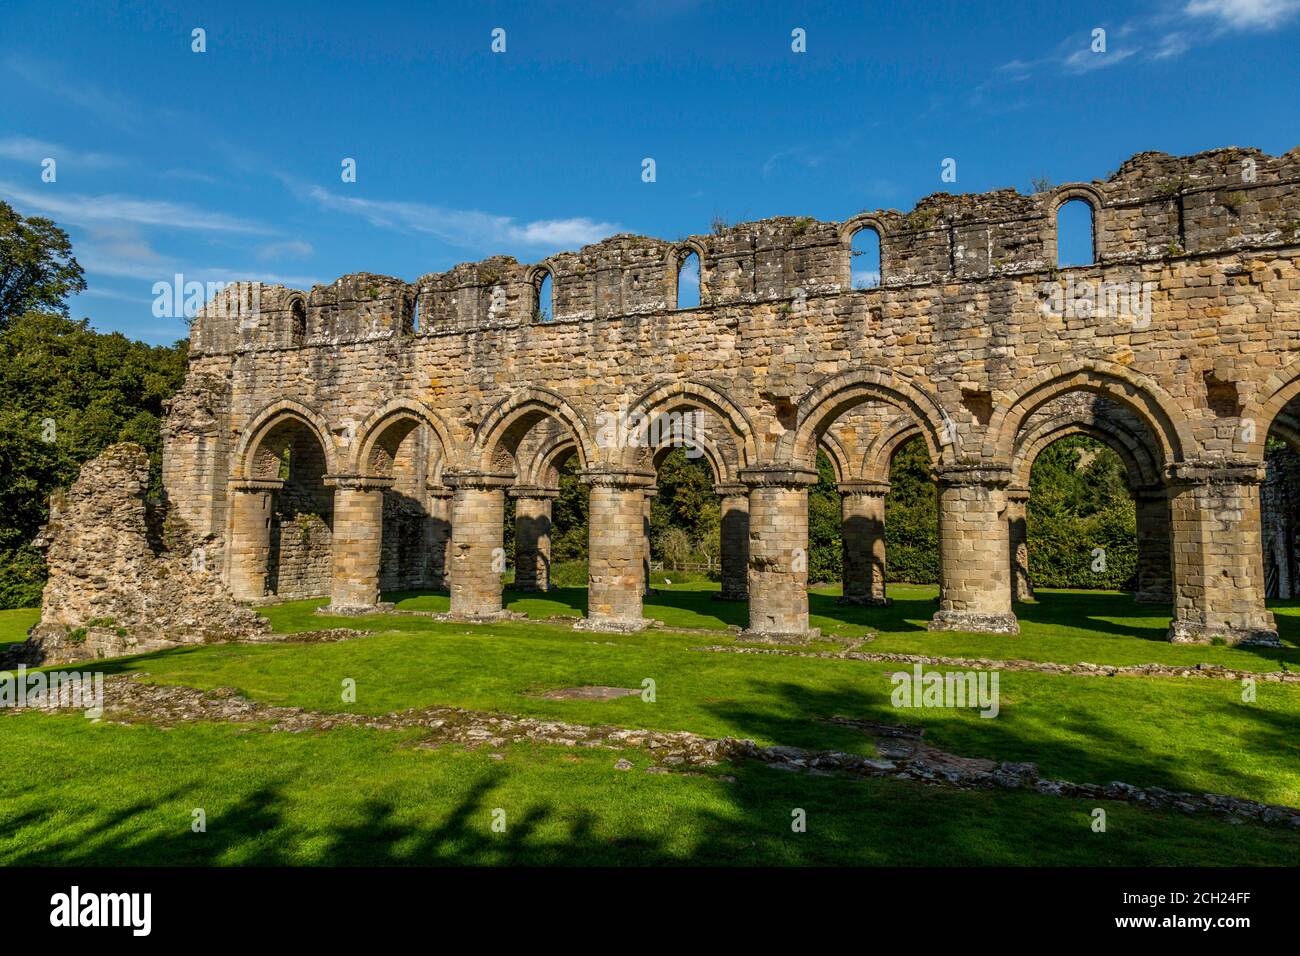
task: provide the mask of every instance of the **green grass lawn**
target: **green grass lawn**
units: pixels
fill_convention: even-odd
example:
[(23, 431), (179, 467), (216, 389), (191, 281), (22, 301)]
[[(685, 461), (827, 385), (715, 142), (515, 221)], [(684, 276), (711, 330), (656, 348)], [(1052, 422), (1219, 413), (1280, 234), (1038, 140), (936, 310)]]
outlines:
[(28, 629), (34, 625), (39, 620), (39, 610), (34, 608), (11, 610), (0, 610), (0, 646), (15, 643), (20, 643), (26, 640)]
[[(1, 717), (0, 762), (12, 768), (40, 748), (41, 780), (9, 790), (0, 804), (0, 863), (7, 865), (356, 864), (608, 864), (639, 866), (686, 863), (724, 865), (846, 864), (935, 865), (1245, 865), (1294, 863), (1300, 836), (1252, 825), (1237, 826), (1106, 803), (1107, 831), (1094, 833), (1089, 803), (1024, 793), (960, 792), (889, 780), (853, 781), (794, 774), (754, 764), (698, 775), (643, 773), (647, 758), (634, 750), (623, 754), (638, 766), (629, 772), (613, 769), (619, 752), (512, 745), (499, 761), (482, 751), (416, 748), (411, 734), (347, 729), (306, 736), (207, 724), (166, 729), (91, 724), (78, 716)], [(806, 811), (807, 832), (792, 832), (792, 810)], [(206, 812), (206, 833), (190, 829), (196, 807)], [(492, 831), (493, 810), (505, 811), (505, 832)]]
[[(614, 771), (617, 754), (515, 745), (500, 763), (483, 753), (413, 747), (409, 733), (347, 731), (295, 736), (237, 727), (190, 725), (169, 730), (93, 725), (77, 717), (2, 717), (0, 788), (0, 860), (68, 862), (474, 862), (1059, 863), (1294, 862), (1300, 834), (1107, 805), (1115, 825), (1104, 835), (1089, 830), (1088, 806), (1027, 793), (959, 793), (886, 780), (863, 782), (791, 774), (758, 765), (718, 768), (734, 778)], [(103, 663), (106, 672), (147, 672), (151, 680), (209, 688), (229, 686), (265, 703), (375, 713), (438, 704), (596, 723), (747, 737), (770, 743), (871, 752), (870, 739), (825, 719), (838, 716), (920, 724), (930, 742), (960, 755), (1037, 762), (1046, 776), (1099, 784), (1115, 780), (1300, 805), (1300, 688), (1259, 682), (1257, 701), (1244, 704), (1238, 683), (1193, 679), (1096, 678), (1003, 672), (998, 718), (948, 709), (896, 710), (890, 703), (892, 665), (798, 657), (712, 653), (691, 649), (736, 638), (671, 629), (610, 636), (534, 620), (466, 626), (401, 614), (336, 619), (313, 613), (320, 600), (264, 608), (280, 633), (346, 625), (376, 632), (336, 644), (202, 645)], [(1299, 665), (1300, 607), (1275, 608), (1287, 647), (1280, 651), (1171, 646), (1162, 640), (1169, 610), (1135, 605), (1126, 594), (1043, 592), (1038, 603), (1020, 605), (1021, 636), (931, 634), (922, 628), (933, 610), (934, 588), (897, 586), (892, 608), (839, 608), (829, 590), (812, 595), (813, 623), (832, 636), (876, 635), (866, 650), (1108, 663), (1214, 661), (1256, 671)], [(662, 587), (646, 612), (676, 629), (743, 624), (745, 606), (711, 600), (710, 591), (695, 585)], [(588, 684), (640, 687), (646, 677), (655, 680), (656, 700), (556, 701), (539, 696), (549, 689)], [(584, 592), (564, 590), (543, 597), (507, 594), (507, 606), (538, 618), (581, 614)], [(446, 610), (446, 594), (387, 595), (405, 610)], [(204, 806), (223, 829), (189, 839), (191, 806)], [(521, 825), (513, 835), (492, 834), (486, 814), (499, 805)], [(789, 832), (790, 809), (798, 805), (823, 822), (803, 835)], [(35, 752), (52, 771), (35, 786), (20, 754)], [(341, 701), (342, 681), (357, 681), (357, 702)], [(644, 752), (625, 754), (643, 767)]]

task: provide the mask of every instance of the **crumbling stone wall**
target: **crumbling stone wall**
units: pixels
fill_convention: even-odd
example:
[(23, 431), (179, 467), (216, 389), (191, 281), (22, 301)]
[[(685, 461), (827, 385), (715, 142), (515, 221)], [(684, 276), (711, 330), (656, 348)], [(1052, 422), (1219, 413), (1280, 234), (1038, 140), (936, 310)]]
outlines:
[(270, 631), (269, 622), (234, 601), (217, 573), (194, 559), (194, 538), (182, 524), (146, 506), (150, 464), (144, 448), (133, 443), (115, 444), (84, 466), (72, 487), (53, 496), (50, 519), (38, 542), (45, 548), (49, 577), (43, 593), (41, 618), (30, 634), (28, 652), (33, 662), (56, 663), (145, 651), (182, 644), (255, 636)]
[[(1238, 640), (1268, 635), (1257, 502), (1265, 439), (1300, 390), (1300, 149), (1275, 158), (1253, 149), (1227, 148), (1185, 157), (1139, 153), (1104, 180), (1064, 185), (1040, 194), (932, 195), (908, 212), (877, 210), (832, 223), (791, 216), (733, 225), (677, 242), (622, 235), (530, 265), (499, 256), (407, 282), (364, 272), (309, 290), (240, 287), (211, 305), (192, 327), (190, 375), (168, 418), (163, 479), (176, 512), (223, 557), (221, 571), (242, 599), (266, 598), (264, 517), (280, 477), (258, 470), (272, 431), (289, 421), (319, 442), (333, 495), (348, 506), (347, 534), (333, 525), (331, 594), (341, 607), (362, 601), (381, 587), (383, 511), (364, 495), (421, 475), (401, 492), (450, 535), (452, 608), (475, 617), (499, 611), (500, 516), (506, 491), (538, 482), (529, 472), (538, 428), (565, 432), (584, 469), (623, 487), (654, 464), (646, 449), (602, 440), (603, 423), (626, 412), (706, 411), (718, 483), (733, 502), (748, 495), (746, 582), (740, 588), (731, 559), (728, 592), (749, 594), (752, 631), (784, 636), (806, 630), (806, 602), (797, 559), (807, 523), (802, 482), (819, 448), (853, 447), (835, 458), (840, 483), (887, 480), (887, 460), (905, 430), (923, 436), (946, 491), (940, 518), (944, 583), (936, 627), (1015, 631), (1011, 602), (1018, 459), (1047, 404), (1075, 392), (1106, 398), (1133, 420), (1148, 495), (1168, 506), (1175, 638)], [(1093, 208), (1096, 262), (1064, 270), (1056, 266), (1056, 211), (1073, 198)], [(881, 234), (881, 287), (851, 289), (851, 240), (861, 227)], [(1144, 308), (1059, 308), (1061, 289), (1135, 288)], [(700, 257), (701, 306), (676, 309), (676, 267), (689, 252)], [(621, 527), (634, 508), (621, 494), (601, 503), (592, 528)], [(634, 621), (630, 575), (619, 572), (603, 604)], [(873, 402), (889, 410), (861, 435), (840, 420)], [(539, 322), (538, 286), (548, 274), (554, 287), (554, 321)], [(1153, 505), (1148, 554), (1163, 562), (1159, 509)], [(1158, 600), (1170, 587), (1153, 568), (1148, 591)], [(610, 552), (608, 567), (628, 565), (628, 554)], [(1102, 439), (1124, 445), (1114, 428)]]

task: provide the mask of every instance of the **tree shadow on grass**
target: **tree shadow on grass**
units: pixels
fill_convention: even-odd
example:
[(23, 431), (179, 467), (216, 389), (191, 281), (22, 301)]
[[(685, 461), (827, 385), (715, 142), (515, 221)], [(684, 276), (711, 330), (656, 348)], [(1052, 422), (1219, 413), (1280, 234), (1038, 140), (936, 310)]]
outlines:
[[(735, 701), (713, 704), (706, 708), (742, 731), (743, 735), (789, 742), (806, 740), (808, 727), (838, 716), (887, 724), (909, 724), (923, 727), (926, 742), (958, 756), (1038, 764), (1044, 777), (1100, 784), (1117, 780), (1137, 786), (1158, 786), (1173, 790), (1199, 792), (1207, 789), (1179, 767), (1172, 754), (1155, 752), (1119, 725), (1079, 711), (1053, 715), (1049, 727), (1041, 713), (1017, 711), (1014, 699), (1003, 693), (999, 715), (989, 719), (979, 717), (977, 710), (895, 708), (891, 702), (890, 669), (867, 677), (871, 690), (844, 686), (832, 690), (812, 689), (793, 683), (752, 680), (748, 698), (772, 702), (760, 707)], [(1227, 794), (1255, 798), (1272, 782), (1221, 756), (1207, 767), (1203, 757), (1199, 768), (1215, 771), (1220, 778), (1233, 781)], [(1271, 748), (1296, 750), (1294, 720), (1256, 707), (1243, 712), (1259, 725)], [(834, 746), (831, 728), (821, 724), (821, 748)], [(1213, 705), (1225, 715), (1241, 716), (1230, 704)]]
[[(1068, 593), (1040, 592), (1037, 600), (1030, 602), (1016, 602), (1015, 612), (1021, 621), (1057, 628), (1085, 629), (1102, 633), (1156, 642), (1167, 642), (1167, 634), (1171, 619), (1170, 605), (1136, 603), (1127, 596), (1103, 593), (1072, 592)], [(1115, 621), (1107, 618), (1141, 619), (1144, 624), (1133, 624)]]
[(810, 617), (828, 619), (847, 626), (896, 633), (925, 630), (926, 624), (933, 616), (937, 606), (933, 599), (924, 597), (912, 598), (894, 598), (888, 607), (839, 604), (839, 595), (809, 592), (809, 607)]

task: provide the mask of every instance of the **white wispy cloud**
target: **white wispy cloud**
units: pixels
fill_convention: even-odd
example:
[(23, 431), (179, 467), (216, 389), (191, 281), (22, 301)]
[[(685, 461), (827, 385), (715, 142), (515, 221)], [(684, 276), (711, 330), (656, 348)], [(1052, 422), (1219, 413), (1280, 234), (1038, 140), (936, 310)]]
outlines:
[(84, 152), (50, 142), (26, 136), (14, 135), (0, 138), (0, 157), (35, 164), (39, 164), (47, 158), (54, 158), (58, 163), (89, 168), (101, 168), (121, 165), (122, 159), (102, 152)]
[(1111, 48), (1105, 53), (1093, 53), (1090, 32), (1065, 38), (1053, 51), (1032, 59), (1015, 58), (996, 67), (990, 77), (972, 91), (972, 103), (991, 107), (1001, 101), (992, 95), (994, 90), (1049, 72), (1079, 75), (1126, 63), (1171, 61), (1198, 46), (1210, 44), (1230, 33), (1247, 31), (1266, 32), (1283, 28), (1300, 18), (1300, 0), (1178, 0), (1154, 12), (1107, 28)]
[(304, 192), (306, 197), (325, 208), (357, 216), (377, 227), (428, 234), (457, 247), (493, 250), (512, 244), (538, 247), (571, 248), (592, 243), (621, 231), (618, 225), (582, 217), (521, 222), (513, 217), (472, 210), (457, 210), (416, 202), (367, 199), (340, 195), (318, 186), (310, 186)]
[(184, 203), (114, 194), (89, 195), (66, 192), (52, 185), (30, 190), (11, 182), (0, 181), (0, 193), (10, 198), (27, 213), (35, 211), (63, 222), (89, 228), (101, 224), (133, 224), (192, 231), (255, 234), (272, 234), (272, 230), (262, 224), (206, 210)]
[(1226, 28), (1237, 30), (1271, 30), (1281, 26), (1300, 13), (1300, 0), (1190, 0), (1184, 9), (1189, 16), (1212, 18)]
[(1118, 65), (1138, 53), (1138, 48), (1125, 48), (1100, 52), (1095, 52), (1089, 48), (1084, 48), (1071, 53), (1063, 60), (1062, 65), (1065, 70), (1072, 73), (1080, 73), (1089, 72)]

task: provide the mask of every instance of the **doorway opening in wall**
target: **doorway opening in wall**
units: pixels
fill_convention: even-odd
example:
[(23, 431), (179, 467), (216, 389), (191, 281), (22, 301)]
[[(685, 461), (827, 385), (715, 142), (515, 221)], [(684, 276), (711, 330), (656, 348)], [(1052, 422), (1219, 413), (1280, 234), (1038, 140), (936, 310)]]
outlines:
[[(1012, 563), (1027, 560), (1027, 568), (1017, 569), (1033, 587), (1133, 591), (1138, 589), (1139, 548), (1136, 505), (1130, 486), (1133, 479), (1120, 456), (1105, 443), (1087, 435), (1077, 434), (1058, 439), (1038, 452), (1032, 466), (1021, 555), (1015, 553), (1019, 529), (1012, 528)], [(1026, 600), (1033, 592), (1026, 587), (1016, 598)]]
[(267, 572), (267, 594), (286, 600), (321, 596), (329, 593), (332, 562), (333, 493), (324, 483), (326, 456), (320, 441), (311, 429), (297, 419), (289, 418), (272, 428), (263, 440), (256, 454), (264, 472), (271, 473), (284, 484), (272, 494)]

